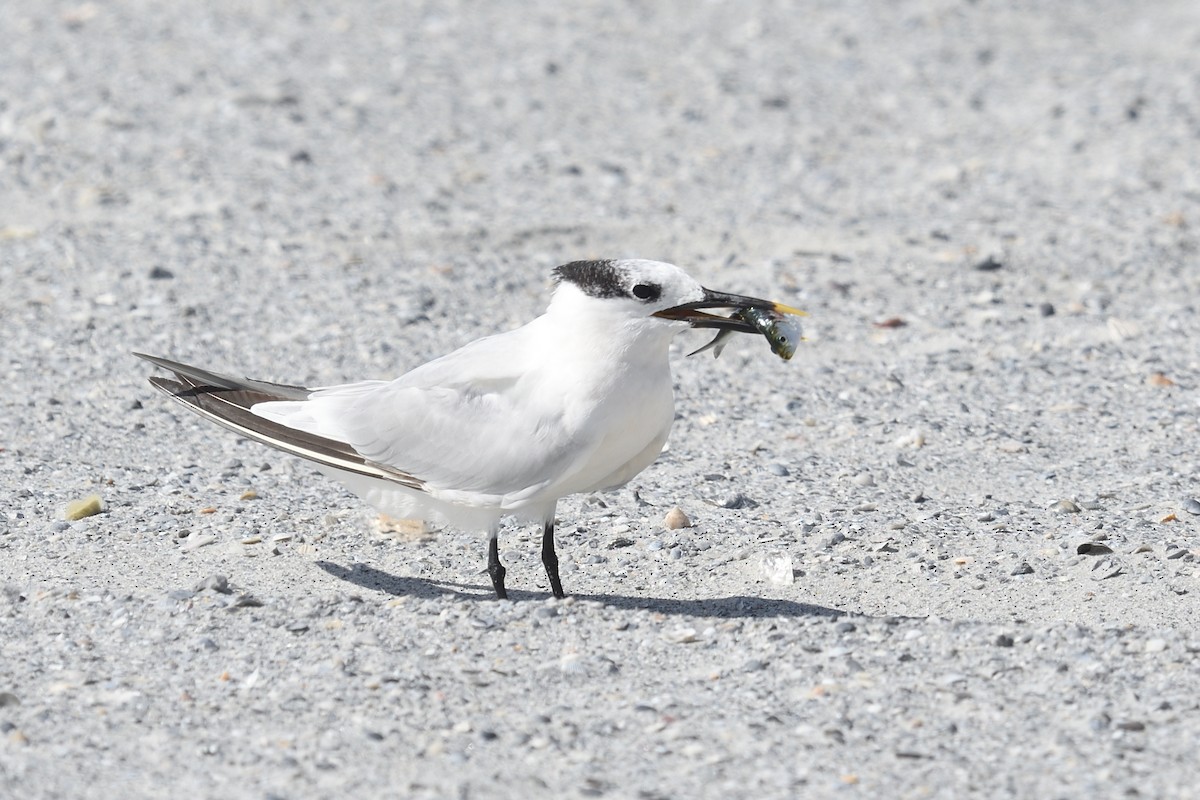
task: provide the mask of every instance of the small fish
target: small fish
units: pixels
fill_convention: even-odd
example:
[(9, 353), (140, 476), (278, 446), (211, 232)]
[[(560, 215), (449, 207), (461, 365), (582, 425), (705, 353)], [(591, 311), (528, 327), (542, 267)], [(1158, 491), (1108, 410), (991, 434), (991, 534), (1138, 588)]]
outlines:
[[(738, 318), (750, 324), (767, 339), (773, 352), (782, 359), (788, 360), (795, 354), (796, 344), (804, 338), (798, 317), (788, 314), (782, 314), (768, 309), (748, 308), (735, 313), (731, 318)], [(712, 349), (715, 357), (719, 357), (727, 343), (726, 339), (736, 331), (724, 328), (707, 344), (689, 354), (690, 356)]]

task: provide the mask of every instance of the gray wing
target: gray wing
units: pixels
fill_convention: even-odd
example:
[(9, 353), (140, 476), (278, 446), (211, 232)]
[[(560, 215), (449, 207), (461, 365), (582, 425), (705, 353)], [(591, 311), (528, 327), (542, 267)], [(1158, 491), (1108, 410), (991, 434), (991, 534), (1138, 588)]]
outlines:
[(544, 383), (546, 372), (538, 373), (536, 354), (522, 347), (521, 330), (481, 339), (390, 382), (369, 382), (315, 389), (305, 402), (271, 402), (253, 407), (253, 413), (292, 427), (347, 443), (366, 460), (418, 477), (428, 490), (450, 500), (494, 502), (503, 506), (515, 503), (569, 474), (590, 452), (589, 444), (569, 422), (570, 405), (564, 402), (564, 392)]
[(160, 357), (133, 353), (137, 356), (173, 373), (174, 379), (153, 376), (148, 380), (157, 389), (194, 412), (245, 437), (327, 466), (400, 484), (412, 489), (424, 490), (423, 482), (408, 473), (366, 457), (347, 442), (281, 424), (253, 413), (250, 409), (257, 404), (278, 402), (303, 403), (313, 394), (313, 390), (297, 386), (234, 378)]

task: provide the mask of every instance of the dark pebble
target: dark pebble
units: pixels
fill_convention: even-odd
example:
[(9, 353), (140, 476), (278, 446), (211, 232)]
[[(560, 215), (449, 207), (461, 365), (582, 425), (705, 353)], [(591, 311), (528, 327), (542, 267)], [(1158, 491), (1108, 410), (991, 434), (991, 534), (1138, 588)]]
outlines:
[(240, 608), (253, 607), (261, 607), (265, 604), (262, 601), (247, 593), (244, 593), (237, 596), (228, 606), (228, 610), (235, 610)]
[(835, 532), (826, 539), (824, 543), (824, 548), (830, 548), (847, 540), (844, 534), (840, 532)]
[(1025, 575), (1034, 573), (1034, 569), (1026, 562), (1023, 562), (1011, 572), (1011, 575)]
[(995, 271), (1000, 269), (1004, 264), (993, 255), (988, 255), (987, 257), (975, 265), (975, 269), (979, 271)]
[(757, 503), (741, 493), (734, 493), (723, 498), (719, 504), (726, 509), (733, 509), (752, 508), (757, 507)]
[(196, 585), (195, 590), (199, 592), (207, 590), (211, 590), (223, 594), (230, 594), (232, 591), (229, 586), (227, 577), (220, 574), (213, 574), (203, 580)]
[(19, 705), (20, 701), (16, 695), (10, 692), (0, 692), (0, 708)]
[(624, 537), (619, 537), (611, 541), (607, 546), (610, 549), (615, 549), (629, 547), (634, 544), (634, 540)]
[(854, 632), (857, 629), (854, 623), (847, 621), (836, 623), (835, 628), (835, 632), (842, 634)]
[(1114, 552), (1110, 546), (1097, 542), (1085, 542), (1077, 547), (1076, 554), (1083, 555), (1106, 555)]
[(149, 278), (156, 280), (174, 279), (174, 273), (171, 271), (161, 266), (154, 266), (149, 274)]
[(1013, 637), (1006, 634), (999, 634), (994, 641), (994, 644), (999, 647), (1010, 648), (1014, 646), (1014, 641)]
[(1038, 307), (1039, 313), (1044, 317), (1053, 316), (1056, 312), (1055, 306), (1051, 303), (1047, 302), (1043, 302)]

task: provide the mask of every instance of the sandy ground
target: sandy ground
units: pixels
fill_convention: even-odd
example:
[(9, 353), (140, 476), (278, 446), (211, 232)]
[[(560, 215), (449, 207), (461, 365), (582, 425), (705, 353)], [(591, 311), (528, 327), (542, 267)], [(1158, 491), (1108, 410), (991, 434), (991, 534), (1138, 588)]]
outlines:
[[(1200, 7), (1193, 2), (601, 3), (539, 8), (517, 3), (68, 3), (16, 0), (0, 8), (0, 537), (0, 795), (25, 798), (610, 797), (1193, 797), (1200, 730), (1197, 606), (1200, 541), (1200, 72)], [(567, 601), (550, 600), (532, 528), (501, 532), (512, 602), (492, 601), (479, 533), (381, 529), (370, 509), (308, 467), (190, 417), (151, 390), (136, 349), (265, 379), (315, 384), (394, 375), (479, 336), (519, 325), (544, 309), (555, 263), (621, 255), (673, 260), (711, 287), (773, 297), (809, 310), (808, 341), (790, 364), (775, 359), (761, 341), (738, 340), (719, 359), (682, 357), (706, 337), (681, 335), (674, 360), (679, 415), (667, 452), (623, 491), (564, 499), (558, 522)], [(67, 522), (68, 503), (99, 494), (104, 513)], [(662, 518), (677, 504), (695, 527), (667, 531)]]

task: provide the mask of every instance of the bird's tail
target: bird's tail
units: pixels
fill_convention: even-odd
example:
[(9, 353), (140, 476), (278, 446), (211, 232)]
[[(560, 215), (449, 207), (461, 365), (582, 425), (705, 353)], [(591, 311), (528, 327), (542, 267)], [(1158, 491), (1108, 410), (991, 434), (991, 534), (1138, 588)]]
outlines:
[(404, 472), (365, 458), (347, 443), (295, 428), (255, 414), (252, 409), (256, 404), (280, 401), (305, 401), (314, 391), (303, 387), (230, 377), (164, 358), (138, 353), (132, 354), (172, 373), (174, 378), (154, 376), (148, 380), (157, 389), (194, 412), (247, 438), (332, 468), (400, 484), (416, 490), (424, 490), (424, 485), (420, 480)]

